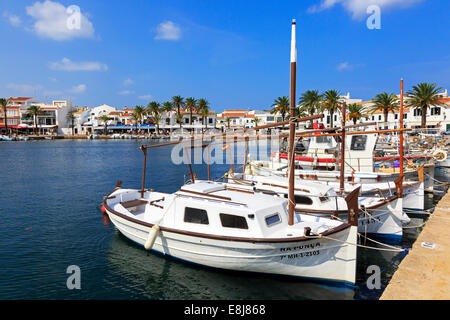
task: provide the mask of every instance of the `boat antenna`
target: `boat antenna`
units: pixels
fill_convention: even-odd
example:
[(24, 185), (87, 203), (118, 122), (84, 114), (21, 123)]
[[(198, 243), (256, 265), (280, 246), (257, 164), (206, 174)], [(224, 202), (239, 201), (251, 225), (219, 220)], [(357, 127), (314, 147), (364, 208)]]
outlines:
[(289, 219), (288, 223), (291, 227), (294, 223), (294, 212), (296, 204), (294, 195), (295, 169), (294, 165), (295, 161), (294, 147), (295, 131), (295, 112), (296, 78), (297, 51), (296, 44), (296, 20), (294, 19), (292, 20), (291, 43), (290, 68), (290, 111), (289, 134), (289, 188), (288, 192), (289, 206)]

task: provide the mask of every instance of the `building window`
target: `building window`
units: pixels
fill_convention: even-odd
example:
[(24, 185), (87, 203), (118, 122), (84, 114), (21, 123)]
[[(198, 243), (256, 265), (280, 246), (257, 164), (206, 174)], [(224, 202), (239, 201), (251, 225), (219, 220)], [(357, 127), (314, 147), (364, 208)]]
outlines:
[(331, 118), (328, 114), (327, 119), (327, 124), (330, 124)]
[(212, 118), (208, 118), (208, 123), (211, 124), (213, 123), (213, 119)]
[(441, 108), (439, 107), (434, 107), (432, 108), (431, 109), (431, 115), (440, 115), (441, 113)]
[(244, 229), (248, 229), (248, 225), (246, 220), (245, 217), (238, 216), (234, 215), (220, 213), (220, 219), (223, 227), (229, 228)]
[(404, 114), (403, 117), (403, 119), (407, 119), (407, 114)]
[(203, 224), (208, 225), (209, 223), (208, 216), (206, 210), (199, 209), (195, 208), (186, 207), (185, 210), (184, 222), (190, 223)]
[(274, 121), (274, 117), (272, 116), (268, 116), (267, 119), (268, 122), (273, 122)]
[(414, 116), (421, 116), (422, 114), (422, 110), (419, 108), (415, 108), (414, 111)]
[(398, 114), (395, 114), (395, 120), (399, 119), (398, 118)]

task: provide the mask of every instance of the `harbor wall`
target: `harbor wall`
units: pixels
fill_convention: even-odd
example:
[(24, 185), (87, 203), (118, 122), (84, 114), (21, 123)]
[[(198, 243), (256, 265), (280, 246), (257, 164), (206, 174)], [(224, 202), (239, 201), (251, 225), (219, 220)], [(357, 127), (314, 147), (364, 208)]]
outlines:
[(436, 207), (434, 213), (431, 215), (409, 253), (402, 261), (379, 300), (450, 300), (450, 195), (448, 192), (440, 201)]

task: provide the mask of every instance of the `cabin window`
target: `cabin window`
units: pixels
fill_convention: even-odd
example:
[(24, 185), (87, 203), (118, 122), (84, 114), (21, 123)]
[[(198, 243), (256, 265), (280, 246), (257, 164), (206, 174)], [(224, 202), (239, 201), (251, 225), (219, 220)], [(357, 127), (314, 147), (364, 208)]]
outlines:
[[(304, 196), (296, 195), (294, 195), (295, 203), (297, 204), (312, 205), (313, 203), (312, 199), (308, 197)], [(283, 196), (287, 199), (288, 199), (288, 195), (286, 194)]]
[(351, 150), (354, 151), (364, 151), (366, 146), (367, 138), (367, 136), (365, 135), (354, 135), (353, 137), (352, 135), (351, 146)]
[(320, 196), (319, 199), (322, 203), (323, 202), (329, 201), (329, 197), (327, 196)]
[(208, 216), (206, 210), (194, 208), (186, 207), (185, 210), (184, 222), (191, 223), (203, 224), (208, 225), (209, 223)]
[(312, 205), (313, 203), (312, 199), (308, 197), (304, 196), (296, 195), (294, 197), (296, 205), (297, 204)]
[(272, 226), (277, 224), (281, 222), (281, 218), (280, 218), (279, 214), (275, 214), (273, 215), (267, 216), (265, 219), (267, 226), (271, 227)]
[(316, 138), (316, 143), (327, 143), (327, 144), (331, 143), (331, 139), (328, 137), (323, 137), (319, 136), (317, 137)]
[(244, 229), (248, 229), (247, 221), (246, 221), (245, 217), (238, 216), (234, 215), (220, 213), (220, 219), (223, 227), (229, 228)]

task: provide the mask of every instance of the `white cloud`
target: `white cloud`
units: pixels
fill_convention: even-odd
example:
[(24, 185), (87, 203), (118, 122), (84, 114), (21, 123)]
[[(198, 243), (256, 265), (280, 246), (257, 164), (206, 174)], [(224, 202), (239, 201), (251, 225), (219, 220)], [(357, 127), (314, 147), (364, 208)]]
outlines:
[(73, 87), (71, 87), (73, 88), (69, 90), (70, 93), (79, 94), (77, 93), (82, 93), (86, 91), (87, 87), (85, 84), (81, 84)]
[(12, 26), (16, 27), (20, 26), (22, 22), (19, 16), (13, 14), (7, 13), (9, 12), (4, 12), (3, 16), (8, 19), (9, 22)]
[(27, 94), (36, 95), (38, 90), (41, 90), (43, 87), (40, 85), (19, 84), (14, 83), (10, 83), (6, 85), (7, 90), (8, 89), (10, 89), (21, 94)]
[(383, 9), (398, 7), (403, 8), (410, 6), (425, 0), (321, 0), (320, 4), (311, 6), (308, 10), (309, 13), (315, 13), (323, 11), (331, 8), (338, 4), (342, 5), (346, 10), (352, 13), (352, 19), (361, 19), (367, 15), (367, 8), (371, 5), (376, 5)]
[(108, 70), (108, 65), (97, 62), (74, 62), (67, 58), (63, 58), (61, 61), (53, 62), (52, 61), (49, 65), (51, 70), (68, 71), (104, 71)]
[(27, 14), (36, 20), (32, 29), (35, 33), (42, 37), (48, 38), (59, 41), (69, 40), (75, 38), (92, 38), (94, 34), (94, 28), (92, 24), (85, 15), (78, 11), (79, 7), (73, 6), (66, 7), (60, 3), (47, 0), (44, 3), (36, 2), (32, 5), (26, 7)]
[(167, 21), (160, 23), (157, 28), (157, 33), (155, 37), (156, 40), (179, 40), (181, 37), (181, 31), (180, 27), (175, 24), (171, 21)]
[(364, 64), (350, 64), (350, 63), (346, 61), (347, 62), (343, 62), (337, 65), (336, 69), (341, 72), (344, 71), (348, 71), (352, 70), (356, 68), (364, 67), (366, 65)]
[(348, 62), (342, 62), (344, 63), (340, 63), (337, 67), (338, 72), (339, 71), (350, 70), (353, 68)]
[(152, 95), (148, 95), (150, 94), (146, 95), (143, 95), (138, 97), (139, 99), (144, 100), (148, 100), (152, 98)]
[(124, 86), (129, 86), (135, 83), (134, 82), (132, 79), (128, 78), (129, 79), (124, 80), (123, 83)]
[(128, 95), (133, 94), (136, 92), (129, 90), (124, 90), (117, 93), (120, 95)]

